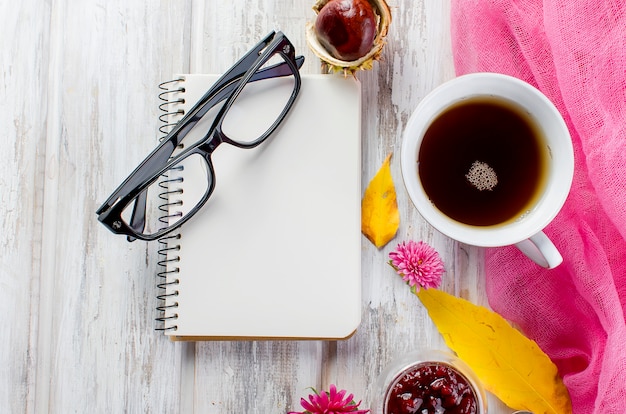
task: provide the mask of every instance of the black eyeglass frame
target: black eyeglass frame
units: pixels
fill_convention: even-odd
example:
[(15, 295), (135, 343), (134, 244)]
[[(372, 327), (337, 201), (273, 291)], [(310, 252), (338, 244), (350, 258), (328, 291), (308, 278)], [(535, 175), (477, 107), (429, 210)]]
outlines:
[[(293, 45), (282, 32), (271, 32), (256, 45), (216, 82), (178, 123), (174, 127), (162, 141), (119, 186), (96, 212), (99, 221), (114, 233), (126, 235), (129, 242), (138, 239), (149, 241), (157, 239), (177, 229), (190, 219), (206, 203), (215, 187), (215, 176), (210, 154), (223, 142), (244, 149), (256, 147), (267, 139), (284, 119), (295, 101), (300, 89), (301, 81), (299, 70), (305, 60), (303, 56), (296, 57)], [(192, 210), (173, 225), (149, 234), (144, 233), (147, 187), (152, 184), (175, 165), (192, 154), (199, 154), (205, 158), (211, 176), (208, 189), (202, 199)], [(247, 83), (259, 80), (294, 75), (295, 82), (293, 91), (283, 110), (274, 122), (262, 135), (252, 142), (244, 143), (231, 139), (222, 132), (222, 120)], [(204, 137), (174, 157), (172, 155), (185, 136), (210, 109), (225, 99), (226, 100)], [(274, 54), (280, 54), (285, 61), (259, 70)], [(135, 202), (129, 226), (122, 218), (122, 213), (134, 200)]]

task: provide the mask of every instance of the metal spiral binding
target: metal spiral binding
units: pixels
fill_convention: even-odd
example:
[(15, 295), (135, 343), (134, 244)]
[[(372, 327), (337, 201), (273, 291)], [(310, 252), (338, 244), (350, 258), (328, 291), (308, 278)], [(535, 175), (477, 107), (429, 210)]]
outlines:
[(177, 286), (180, 282), (178, 278), (170, 280), (173, 276), (178, 274), (180, 270), (178, 266), (168, 270), (167, 266), (180, 261), (180, 256), (168, 257), (169, 252), (176, 252), (180, 250), (180, 244), (170, 245), (180, 238), (180, 234), (170, 235), (159, 239), (161, 247), (158, 251), (159, 256), (163, 258), (158, 262), (158, 266), (166, 270), (157, 273), (157, 276), (160, 280), (157, 286), (161, 293), (156, 297), (160, 304), (156, 308), (160, 315), (155, 321), (164, 324), (154, 329), (160, 331), (178, 330), (176, 325), (166, 325), (171, 321), (178, 319), (178, 313), (166, 316), (166, 312), (171, 309), (179, 307), (177, 301), (167, 304), (167, 301), (172, 298), (178, 296), (178, 289), (171, 293), (167, 293), (168, 286)]
[[(163, 191), (160, 192), (158, 196), (164, 203), (159, 204), (158, 209), (165, 214), (158, 218), (160, 222), (167, 224), (170, 218), (174, 218), (182, 216), (182, 212), (178, 211), (171, 213), (169, 208), (177, 206), (182, 206), (182, 200), (170, 200), (171, 196), (182, 194), (184, 189), (178, 188), (171, 189), (170, 186), (174, 184), (179, 184), (184, 182), (184, 177), (179, 177), (171, 178), (167, 175), (163, 175), (163, 179), (158, 184)], [(172, 169), (172, 170), (183, 171), (183, 165), (178, 167)]]
[[(176, 288), (168, 293), (168, 289), (179, 285), (180, 281), (176, 276), (180, 270), (175, 264), (180, 261), (180, 256), (176, 253), (181, 250), (178, 241), (181, 237), (179, 233), (165, 236), (158, 240), (160, 247), (158, 251), (159, 258), (158, 265), (162, 270), (157, 273), (158, 280), (157, 287), (159, 291), (157, 298), (159, 304), (156, 308), (159, 314), (156, 320), (159, 325), (154, 330), (161, 331), (174, 331), (178, 329), (174, 321), (178, 319), (178, 313), (167, 314), (173, 309), (178, 308), (178, 302), (171, 300), (180, 294)], [(158, 86), (161, 91), (158, 96), (161, 101), (159, 108), (162, 113), (159, 116), (160, 125), (159, 130), (161, 134), (158, 140), (162, 141), (175, 124), (174, 120), (185, 113), (181, 107), (184, 102), (184, 98), (170, 99), (172, 93), (180, 93), (185, 92), (184, 87), (169, 88), (170, 85), (185, 80), (181, 78), (163, 82)], [(183, 183), (183, 177), (170, 177), (165, 173), (158, 185), (162, 190), (158, 196), (161, 201), (158, 208), (163, 214), (158, 218), (160, 222), (167, 223), (170, 218), (180, 213), (170, 213), (170, 207), (182, 205), (182, 200), (173, 200), (172, 197), (181, 194), (183, 190), (176, 185)]]
[(183, 114), (182, 108), (177, 107), (181, 104), (184, 104), (185, 100), (181, 98), (174, 100), (170, 100), (167, 96), (174, 93), (185, 92), (185, 87), (180, 87), (171, 89), (167, 88), (169, 84), (180, 82), (184, 80), (183, 78), (179, 78), (160, 83), (158, 87), (161, 91), (158, 96), (162, 103), (159, 104), (159, 109), (162, 113), (158, 116), (161, 123), (159, 130), (162, 135), (159, 140), (162, 140), (176, 123), (171, 121), (173, 115)]

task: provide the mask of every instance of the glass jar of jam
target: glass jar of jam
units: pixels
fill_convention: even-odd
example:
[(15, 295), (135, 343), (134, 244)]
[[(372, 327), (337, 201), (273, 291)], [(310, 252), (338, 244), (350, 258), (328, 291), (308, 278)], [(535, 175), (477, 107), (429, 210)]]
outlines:
[(372, 414), (487, 414), (487, 402), (485, 392), (475, 375), (465, 363), (451, 353), (433, 350), (428, 350), (408, 354), (389, 365), (380, 375), (373, 397)]

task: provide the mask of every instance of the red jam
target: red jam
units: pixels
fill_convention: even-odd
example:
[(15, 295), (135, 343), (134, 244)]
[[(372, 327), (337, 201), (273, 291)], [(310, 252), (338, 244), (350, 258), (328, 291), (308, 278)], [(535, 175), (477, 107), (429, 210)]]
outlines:
[(385, 414), (449, 414), (478, 414), (477, 396), (467, 378), (452, 366), (441, 362), (426, 362), (415, 366), (401, 374), (388, 392), (388, 398)]

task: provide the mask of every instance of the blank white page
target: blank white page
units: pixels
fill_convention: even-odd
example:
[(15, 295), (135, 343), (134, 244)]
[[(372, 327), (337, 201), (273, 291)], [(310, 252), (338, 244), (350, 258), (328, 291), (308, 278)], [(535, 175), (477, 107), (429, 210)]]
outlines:
[[(168, 293), (179, 292), (168, 303), (178, 302), (178, 307), (168, 310), (168, 315), (178, 314), (177, 319), (170, 322), (178, 329), (165, 331), (172, 339), (187, 340), (281, 338), (304, 339), (336, 339), (349, 337), (359, 325), (361, 316), (360, 227), (361, 170), (360, 155), (360, 84), (354, 79), (336, 75), (303, 75), (300, 93), (292, 109), (277, 131), (265, 142), (255, 149), (241, 149), (225, 144), (218, 147), (212, 158), (216, 180), (214, 193), (204, 207), (180, 229), (180, 250), (171, 254), (181, 258), (169, 268), (178, 267), (179, 284), (170, 286)], [(218, 77), (208, 75), (183, 75), (185, 110), (189, 109)], [(253, 113), (241, 113), (242, 127)], [(191, 191), (193, 183), (186, 179), (184, 186), (185, 192)]]

